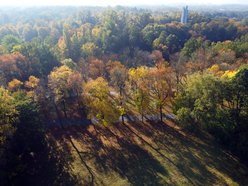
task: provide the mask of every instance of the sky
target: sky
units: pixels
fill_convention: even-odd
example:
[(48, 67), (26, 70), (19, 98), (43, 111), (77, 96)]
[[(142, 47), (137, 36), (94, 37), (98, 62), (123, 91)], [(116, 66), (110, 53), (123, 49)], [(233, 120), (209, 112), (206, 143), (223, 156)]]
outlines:
[(60, 6), (70, 5), (95, 6), (112, 6), (121, 5), (125, 6), (140, 5), (165, 5), (180, 4), (184, 5), (187, 4), (191, 5), (192, 4), (240, 4), (248, 4), (248, 0), (201, 0), (203, 1), (195, 0), (0, 0), (0, 6), (37, 6), (44, 5), (42, 6), (50, 5), (54, 6), (55, 5), (62, 5)]

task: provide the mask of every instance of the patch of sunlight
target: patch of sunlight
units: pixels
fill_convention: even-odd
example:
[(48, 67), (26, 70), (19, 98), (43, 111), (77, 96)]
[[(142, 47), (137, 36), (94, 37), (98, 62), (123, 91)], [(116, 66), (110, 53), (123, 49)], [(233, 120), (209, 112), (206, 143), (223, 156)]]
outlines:
[(237, 71), (230, 70), (226, 70), (228, 71), (225, 71), (223, 75), (220, 77), (225, 78), (229, 78), (230, 79), (234, 77), (237, 73)]
[[(215, 167), (206, 166), (207, 169), (213, 174), (217, 177), (220, 178), (218, 179), (225, 183), (225, 185), (235, 186), (239, 186), (239, 184), (234, 181), (229, 177), (223, 173), (214, 168)], [(223, 183), (217, 183), (214, 185), (223, 185)]]

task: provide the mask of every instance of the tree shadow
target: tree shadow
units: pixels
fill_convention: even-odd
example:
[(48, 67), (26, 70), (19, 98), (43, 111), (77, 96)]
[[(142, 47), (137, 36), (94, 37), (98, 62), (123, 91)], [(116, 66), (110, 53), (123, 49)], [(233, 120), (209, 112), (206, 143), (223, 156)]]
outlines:
[(133, 185), (162, 185), (162, 179), (161, 175), (164, 176), (168, 175), (167, 170), (149, 153), (143, 149), (136, 145), (127, 141), (122, 140), (121, 145), (121, 149), (109, 148), (107, 150), (109, 153), (101, 156), (101, 162), (97, 161), (96, 164), (104, 164), (104, 166), (108, 166), (108, 170), (109, 169), (113, 170), (123, 177), (128, 179), (129, 182)]
[[(79, 142), (78, 145), (83, 144), (83, 149), (87, 152), (79, 152), (84, 158), (86, 162), (88, 161), (93, 162), (89, 165), (97, 171), (95, 183), (102, 178), (97, 178), (99, 171), (101, 175), (116, 173), (128, 181), (133, 185), (159, 185), (170, 184), (165, 181), (170, 178), (164, 164), (160, 164), (164, 161), (174, 166), (178, 173), (187, 180), (189, 185), (212, 185), (220, 182), (226, 184), (224, 180), (217, 176), (214, 172), (210, 171), (209, 167), (215, 169), (221, 173), (228, 176), (241, 185), (246, 185), (247, 181), (244, 177), (239, 175), (239, 172), (233, 171), (235, 164), (235, 160), (211, 141), (206, 141), (205, 137), (201, 140), (200, 138), (183, 133), (180, 131), (163, 123), (147, 122), (132, 122), (124, 125), (119, 123), (106, 127), (96, 126), (90, 131), (86, 126), (80, 126), (68, 127), (67, 134)], [(240, 165), (237, 161), (235, 165)], [(247, 174), (247, 169), (243, 169), (245, 170)], [(156, 159), (154, 155), (156, 153)]]
[(74, 142), (73, 138), (79, 140), (83, 142), (82, 137), (81, 135), (86, 132), (86, 130), (85, 126), (81, 125), (69, 126), (63, 126), (62, 124), (62, 127), (55, 127), (51, 132), (53, 137), (58, 141), (59, 141), (60, 145), (65, 153), (71, 153), (71, 151), (72, 149), (76, 151), (77, 155), (79, 158), (83, 167), (85, 167), (87, 172), (89, 175), (88, 179), (84, 179), (85, 185), (94, 185), (94, 181), (95, 177), (92, 170), (86, 162), (84, 156), (84, 152), (80, 151), (80, 150)]
[[(114, 171), (118, 173), (121, 177), (125, 178), (133, 185), (161, 185), (162, 180), (161, 176), (167, 176), (168, 174), (167, 170), (161, 165), (159, 161), (154, 158), (150, 153), (142, 148), (136, 144), (131, 140), (127, 140), (116, 135), (117, 142), (119, 146), (118, 149), (112, 146), (108, 147), (105, 147), (105, 153), (100, 153), (96, 159), (95, 163), (97, 167), (98, 167), (104, 171)], [(112, 133), (109, 129), (104, 131), (100, 131), (107, 135)]]
[[(176, 154), (177, 161), (177, 165), (181, 171), (185, 173), (189, 177), (198, 185), (214, 184), (218, 180), (215, 174), (209, 171), (206, 167), (211, 167), (232, 178), (236, 182), (242, 185), (247, 184), (248, 179), (243, 179), (246, 177), (248, 171), (246, 167), (242, 166), (240, 168), (238, 161), (230, 154), (222, 150), (222, 147), (219, 145), (212, 139), (207, 136), (201, 132), (202, 136), (198, 135), (194, 138), (190, 136), (187, 132), (183, 131), (186, 134), (184, 135), (177, 130), (161, 122), (154, 124), (154, 121), (147, 124), (151, 126), (150, 130), (159, 131), (163, 131), (160, 133), (153, 133), (157, 135), (154, 138), (154, 143), (156, 143), (160, 146), (165, 147), (170, 150), (170, 153)], [(241, 171), (246, 172), (246, 176), (237, 171), (233, 171), (233, 168), (243, 169)]]
[(7, 160), (5, 166), (6, 177), (5, 182), (1, 182), (2, 185), (24, 185), (28, 186), (39, 185), (43, 186), (46, 185), (75, 185), (79, 182), (76, 177), (70, 174), (70, 162), (73, 160), (69, 153), (58, 148), (54, 139), (49, 138), (45, 135), (45, 131), (36, 124), (31, 121), (24, 122), (26, 123), (21, 122), (14, 135), (10, 145), (6, 153)]
[[(135, 141), (127, 139), (115, 134), (108, 128), (103, 127), (95, 126), (94, 132), (90, 132), (82, 127), (75, 130), (69, 130), (71, 131), (70, 135), (74, 137), (78, 137), (77, 140), (79, 140), (87, 146), (88, 151), (91, 155), (94, 165), (98, 171), (104, 174), (114, 172), (118, 173), (123, 178), (128, 180), (132, 185), (162, 185), (161, 181), (162, 182), (167, 181), (161, 178), (168, 175), (167, 170), (162, 166), (158, 160), (153, 157), (150, 153), (133, 142)], [(117, 144), (113, 145), (107, 145), (103, 142), (101, 138), (104, 138)]]

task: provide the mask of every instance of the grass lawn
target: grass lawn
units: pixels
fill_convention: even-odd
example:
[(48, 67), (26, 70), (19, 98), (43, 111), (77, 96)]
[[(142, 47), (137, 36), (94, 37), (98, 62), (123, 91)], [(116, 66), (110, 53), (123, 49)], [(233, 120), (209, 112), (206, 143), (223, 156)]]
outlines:
[(135, 185), (193, 185), (197, 186), (200, 185), (204, 186), (211, 185), (248, 185), (248, 170), (232, 155), (224, 150), (213, 141), (202, 134), (197, 137), (187, 134), (181, 130), (170, 121), (165, 121), (165, 123), (136, 122), (136, 123), (117, 124), (106, 127), (98, 126), (93, 127), (93, 125), (86, 126), (74, 125), (63, 128), (55, 127), (48, 131), (48, 138), (55, 140), (58, 147), (68, 159), (70, 166), (70, 173), (77, 179), (78, 185), (104, 185), (108, 186)]

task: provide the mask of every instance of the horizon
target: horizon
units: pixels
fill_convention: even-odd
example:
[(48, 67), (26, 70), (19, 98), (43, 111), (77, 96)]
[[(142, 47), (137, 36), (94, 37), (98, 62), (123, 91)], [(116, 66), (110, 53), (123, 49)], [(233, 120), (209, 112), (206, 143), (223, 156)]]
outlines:
[(186, 5), (195, 6), (207, 5), (211, 6), (226, 5), (248, 5), (248, 1), (244, 0), (238, 0), (234, 3), (233, 1), (229, 0), (213, 1), (215, 0), (208, 0), (199, 3), (199, 1), (195, 0), (181, 1), (183, 0), (176, 0), (171, 3), (169, 2), (165, 2), (161, 0), (147, 1), (149, 0), (139, 0), (135, 1), (135, 3), (131, 0), (122, 1), (118, 0), (119, 1), (113, 0), (103, 1), (97, 0), (93, 0), (85, 2), (84, 2), (80, 0), (63, 0), (65, 1), (57, 0), (52, 0), (54, 1), (48, 0), (39, 1), (27, 0), (8, 0), (10, 1), (1, 2), (0, 7), (16, 7), (20, 6), (24, 7), (37, 6), (96, 6), (100, 7), (115, 6), (182, 6)]

